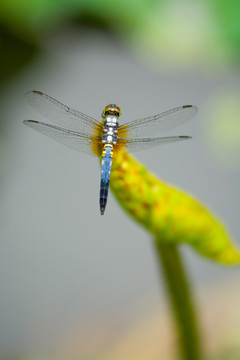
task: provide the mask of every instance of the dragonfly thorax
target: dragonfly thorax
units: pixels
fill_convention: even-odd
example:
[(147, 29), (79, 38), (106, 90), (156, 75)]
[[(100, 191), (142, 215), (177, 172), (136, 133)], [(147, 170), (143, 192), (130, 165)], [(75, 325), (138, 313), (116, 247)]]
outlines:
[(107, 115), (104, 120), (103, 123), (103, 134), (102, 141), (105, 145), (106, 143), (114, 145), (117, 143), (117, 139), (118, 127), (119, 126), (118, 122), (118, 118), (117, 116)]
[(119, 125), (118, 121), (118, 117), (116, 116), (108, 116), (110, 115), (106, 116), (103, 123), (105, 129), (105, 127), (112, 127), (117, 128)]

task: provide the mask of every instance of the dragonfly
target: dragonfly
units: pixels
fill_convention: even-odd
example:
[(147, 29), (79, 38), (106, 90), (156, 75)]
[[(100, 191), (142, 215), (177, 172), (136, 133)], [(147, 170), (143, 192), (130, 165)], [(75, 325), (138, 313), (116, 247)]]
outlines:
[(123, 147), (132, 152), (153, 147), (157, 145), (190, 139), (190, 136), (180, 136), (156, 137), (157, 134), (167, 131), (191, 119), (197, 112), (197, 107), (193, 105), (184, 105), (162, 113), (152, 116), (146, 117), (119, 125), (119, 118), (121, 114), (121, 110), (116, 104), (110, 104), (105, 107), (102, 112), (102, 120), (98, 121), (91, 117), (79, 111), (70, 108), (44, 93), (39, 91), (27, 91), (26, 97), (31, 106), (41, 114), (50, 120), (51, 124), (33, 120), (24, 120), (23, 123), (37, 131), (73, 149), (95, 156), (101, 157), (101, 169), (100, 192), (99, 199), (101, 216), (104, 214), (107, 202), (112, 162), (114, 158)]

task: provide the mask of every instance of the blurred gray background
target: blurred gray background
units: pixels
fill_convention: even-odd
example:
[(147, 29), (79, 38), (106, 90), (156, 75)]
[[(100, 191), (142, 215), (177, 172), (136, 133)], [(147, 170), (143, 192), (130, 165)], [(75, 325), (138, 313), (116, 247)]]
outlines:
[[(1, 299), (0, 304), (0, 348), (1, 356), (81, 357), (91, 353), (99, 358), (109, 350), (109, 343), (117, 342), (136, 320), (151, 309), (164, 304), (163, 287), (159, 282), (156, 263), (151, 238), (143, 229), (128, 218), (110, 194), (105, 215), (100, 217), (98, 201), (100, 176), (98, 159), (73, 151), (26, 127), (21, 123), (25, 119), (45, 120), (27, 104), (24, 94), (28, 90), (40, 90), (69, 106), (99, 119), (104, 106), (110, 103), (117, 103), (123, 111), (120, 121), (125, 122), (164, 111), (180, 105), (193, 104), (198, 105), (199, 111), (194, 119), (166, 135), (191, 135), (193, 140), (159, 147), (137, 153), (137, 158), (161, 179), (194, 196), (222, 220), (227, 226), (236, 242), (240, 245), (239, 215), (240, 190), (239, 148), (231, 147), (231, 138), (240, 127), (228, 126), (229, 118), (224, 114), (222, 134), (218, 128), (218, 120), (214, 114), (221, 109), (222, 100), (234, 93), (239, 92), (240, 79), (239, 72), (233, 68), (223, 72), (219, 69), (205, 71), (198, 65), (180, 69), (169, 68), (159, 60), (154, 60), (155, 66), (148, 67), (147, 53), (142, 57), (101, 31), (83, 27), (81, 32), (72, 27), (51, 37), (43, 43), (41, 55), (1, 89), (1, 110), (5, 130), (1, 143), (1, 171), (0, 234), (1, 239), (0, 268)], [(195, 288), (210, 287), (228, 282), (230, 278), (239, 278), (239, 270), (222, 267), (200, 256), (190, 249), (181, 248)], [(224, 134), (229, 140), (229, 147), (225, 145)]]

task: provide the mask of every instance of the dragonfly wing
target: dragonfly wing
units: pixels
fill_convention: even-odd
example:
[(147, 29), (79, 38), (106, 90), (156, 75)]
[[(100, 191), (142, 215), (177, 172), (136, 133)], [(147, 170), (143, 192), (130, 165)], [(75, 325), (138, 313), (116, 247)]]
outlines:
[(24, 120), (24, 124), (49, 137), (71, 148), (88, 154), (97, 156), (101, 155), (103, 143), (102, 145), (102, 138), (98, 136), (88, 136), (84, 134), (70, 130), (62, 128), (52, 125), (32, 120)]
[(161, 144), (165, 144), (184, 140), (192, 138), (188, 136), (171, 136), (169, 137), (162, 137), (150, 138), (130, 139), (118, 139), (117, 146), (122, 147), (120, 146), (125, 146), (127, 150), (128, 150), (132, 152), (138, 151), (156, 146)]
[(193, 105), (184, 105), (186, 106), (181, 106), (165, 112), (157, 115), (144, 118), (127, 123), (120, 126), (118, 131), (119, 137), (123, 137), (123, 138), (127, 137), (131, 138), (149, 136), (164, 132), (169, 130), (191, 119), (197, 112), (197, 107)]
[(84, 134), (98, 135), (102, 131), (102, 127), (101, 123), (90, 117), (76, 110), (74, 110), (64, 105), (53, 98), (39, 91), (28, 91), (26, 94), (26, 98), (32, 107), (51, 121), (54, 125)]

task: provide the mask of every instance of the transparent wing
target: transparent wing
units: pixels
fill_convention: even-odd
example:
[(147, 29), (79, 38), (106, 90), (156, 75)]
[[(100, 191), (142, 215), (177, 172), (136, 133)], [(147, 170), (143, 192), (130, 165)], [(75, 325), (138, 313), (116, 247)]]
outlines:
[(88, 154), (93, 155), (100, 156), (102, 149), (102, 138), (98, 136), (88, 136), (84, 134), (52, 125), (32, 120), (26, 120), (22, 122), (28, 126), (45, 135), (71, 148)]
[(32, 107), (51, 121), (54, 125), (84, 134), (89, 135), (96, 135), (102, 127), (101, 123), (90, 117), (76, 110), (74, 110), (66, 106), (49, 96), (39, 91), (28, 91), (26, 94), (26, 98)]
[(126, 123), (119, 127), (119, 137), (125, 138), (131, 138), (149, 136), (164, 132), (169, 130), (179, 125), (184, 123), (193, 117), (197, 112), (197, 107), (193, 105), (184, 105), (186, 106), (181, 106), (157, 115), (144, 118), (130, 122)]
[(189, 136), (171, 136), (169, 137), (160, 137), (150, 138), (130, 139), (118, 139), (117, 147), (120, 146), (125, 146), (127, 150), (131, 151), (132, 152), (138, 151), (156, 146), (161, 144), (165, 144), (184, 140), (191, 139), (191, 137)]

